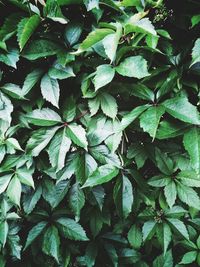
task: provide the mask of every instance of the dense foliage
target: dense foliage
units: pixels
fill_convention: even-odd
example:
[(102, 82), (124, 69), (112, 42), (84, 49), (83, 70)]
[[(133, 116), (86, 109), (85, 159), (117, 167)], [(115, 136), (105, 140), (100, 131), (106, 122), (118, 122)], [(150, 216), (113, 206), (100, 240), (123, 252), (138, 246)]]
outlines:
[(122, 267), (126, 266), (147, 267), (200, 266), (200, 115), (199, 111), (200, 61), (200, 4), (198, 0), (167, 1), (157, 0), (32, 0), (0, 0), (0, 9), (0, 147), (0, 266), (15, 267), (64, 267), (71, 266)]

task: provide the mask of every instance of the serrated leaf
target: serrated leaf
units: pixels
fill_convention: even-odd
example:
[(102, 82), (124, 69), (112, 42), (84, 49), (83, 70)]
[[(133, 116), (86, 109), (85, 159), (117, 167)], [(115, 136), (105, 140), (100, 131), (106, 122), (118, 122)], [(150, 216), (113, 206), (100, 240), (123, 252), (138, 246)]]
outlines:
[(150, 75), (147, 68), (147, 61), (141, 56), (133, 56), (127, 58), (122, 62), (121, 62), (119, 66), (116, 67), (116, 70), (120, 75), (128, 77), (133, 77), (139, 79), (141, 79)]
[(43, 39), (38, 39), (40, 40), (35, 40), (23, 49), (22, 56), (25, 58), (29, 60), (34, 60), (45, 57), (51, 56), (56, 54), (60, 52), (61, 51), (61, 47), (54, 41), (47, 40)]
[(144, 112), (142, 114), (140, 117), (140, 125), (143, 129), (144, 131), (149, 133), (150, 136), (154, 139), (156, 135), (157, 130), (159, 125), (160, 120), (165, 111), (165, 109), (161, 106), (153, 106), (149, 108)]
[(178, 183), (177, 186), (177, 190), (178, 196), (180, 200), (188, 205), (188, 206), (193, 207), (199, 210), (200, 210), (200, 199), (198, 195), (195, 190), (191, 188), (180, 183)]
[(115, 23), (114, 26), (116, 26), (116, 32), (111, 34), (109, 34), (103, 39), (102, 43), (104, 47), (105, 51), (106, 54), (111, 61), (111, 63), (115, 60), (117, 49), (122, 33), (122, 27), (120, 23)]
[(68, 138), (72, 140), (72, 142), (78, 146), (79, 146), (87, 150), (88, 143), (87, 141), (85, 129), (80, 125), (74, 124), (76, 123), (72, 123), (68, 125), (67, 124), (66, 130), (66, 134)]
[(38, 26), (40, 22), (40, 17), (36, 14), (32, 16), (31, 17), (22, 19), (19, 23), (17, 27), (17, 33), (18, 41), (20, 48), (20, 50), (22, 50), (34, 32)]
[(139, 227), (135, 224), (133, 225), (132, 225), (128, 233), (128, 240), (131, 245), (134, 249), (140, 249), (140, 248), (142, 244), (142, 233)]
[[(66, 79), (71, 77), (75, 77), (75, 75), (71, 66), (64, 66), (58, 63), (56, 63), (49, 69), (48, 74), (49, 77), (50, 75), (49, 79), (50, 78), (53, 87), (53, 84), (54, 86), (56, 80), (54, 79), (59, 79), (61, 80)], [(47, 79), (46, 82), (49, 82)]]
[(19, 53), (18, 49), (14, 48), (10, 48), (12, 49), (7, 49), (9, 50), (5, 53), (1, 53), (0, 56), (0, 62), (2, 62), (7, 65), (16, 69), (17, 67), (17, 65), (16, 65), (19, 60)]
[(78, 49), (75, 53), (78, 54), (83, 52), (89, 48), (90, 48), (95, 44), (103, 39), (109, 34), (113, 33), (113, 30), (104, 28), (100, 29), (97, 29), (90, 33), (89, 34), (86, 38), (81, 44)]
[(83, 207), (85, 204), (85, 196), (83, 191), (78, 183), (75, 183), (71, 188), (69, 194), (69, 205), (75, 216), (77, 222), (80, 218), (80, 212)]
[(6, 189), (13, 175), (14, 174), (6, 174), (8, 175), (4, 175), (0, 177), (0, 194), (2, 194)]
[(177, 96), (177, 97), (169, 99), (162, 103), (162, 104), (166, 109), (167, 112), (172, 116), (184, 122), (190, 123), (193, 124), (200, 125), (200, 116), (198, 110), (197, 112), (197, 108), (188, 101), (187, 97), (183, 96)]
[(156, 222), (154, 221), (149, 221), (145, 222), (142, 229), (143, 237), (143, 241), (150, 240), (154, 233), (156, 229)]
[(132, 209), (133, 201), (133, 190), (132, 185), (128, 178), (127, 177), (123, 175), (122, 179), (121, 176), (117, 181), (114, 188), (113, 195), (114, 201), (118, 212), (121, 217), (126, 219), (130, 213)]
[(37, 126), (53, 126), (57, 124), (62, 122), (61, 118), (56, 112), (51, 109), (47, 108), (42, 108), (44, 109), (37, 109), (27, 114), (26, 116), (31, 124), (33, 124)]
[(22, 89), (17, 85), (10, 83), (6, 83), (8, 84), (4, 84), (1, 88), (4, 93), (10, 96), (15, 99), (19, 99), (20, 100), (25, 99), (23, 93)]
[(34, 188), (34, 181), (32, 176), (34, 171), (32, 169), (28, 169), (24, 167), (20, 168), (18, 168), (15, 173), (15, 174), (20, 181), (21, 183), (25, 184)]
[(24, 96), (30, 92), (31, 90), (37, 83), (40, 79), (43, 73), (43, 70), (39, 69), (35, 69), (26, 76), (22, 89), (23, 94)]
[(190, 171), (184, 170), (186, 171), (182, 171), (177, 174), (176, 177), (182, 184), (190, 187), (200, 187), (200, 174), (194, 171)]
[(45, 200), (50, 204), (52, 208), (56, 208), (58, 205), (63, 199), (67, 193), (69, 188), (69, 180), (61, 181), (56, 184), (52, 183), (54, 182), (50, 180), (45, 180), (43, 184), (43, 190), (42, 195)]
[(59, 261), (59, 255), (60, 239), (57, 228), (54, 226), (50, 226), (46, 231), (44, 235), (42, 249), (43, 252), (48, 255), (53, 257), (58, 263)]
[(100, 101), (100, 105), (102, 110), (105, 115), (113, 119), (116, 117), (118, 109), (117, 103), (115, 99), (112, 95), (106, 93), (102, 93), (99, 97)]
[(193, 263), (196, 259), (197, 255), (197, 251), (191, 251), (186, 253), (185, 253), (180, 263), (178, 264), (188, 264)]
[(59, 104), (60, 90), (59, 85), (57, 80), (52, 78), (47, 74), (45, 74), (42, 79), (41, 82), (41, 92), (44, 99), (45, 99), (53, 105), (58, 108), (59, 108)]
[(115, 73), (114, 67), (113, 69), (112, 66), (107, 64), (105, 64), (97, 67), (93, 81), (95, 87), (95, 91), (96, 91), (100, 88), (108, 84), (113, 80)]
[(74, 221), (74, 220), (66, 218), (60, 218), (56, 220), (57, 223), (59, 228), (61, 231), (64, 237), (69, 239), (71, 240), (88, 241), (88, 239), (84, 230), (81, 225)]
[(119, 171), (117, 168), (108, 164), (107, 164), (100, 167), (90, 176), (89, 177), (85, 183), (82, 187), (94, 187), (94, 186), (102, 184), (108, 182), (115, 177), (116, 177)]
[(189, 240), (189, 235), (186, 227), (183, 222), (178, 219), (174, 218), (167, 218), (167, 220), (176, 230), (177, 231), (185, 238), (188, 240)]
[(23, 208), (26, 214), (30, 214), (34, 209), (40, 198), (42, 194), (42, 189), (40, 185), (36, 190), (37, 191), (31, 191), (31, 193), (29, 192), (28, 194), (24, 194), (23, 197), (22, 202), (23, 200), (22, 205), (23, 203)]
[(167, 202), (170, 208), (172, 208), (172, 207), (175, 203), (176, 198), (177, 196), (177, 192), (175, 183), (172, 180), (170, 183), (165, 186), (164, 190), (164, 194), (166, 198), (166, 202)]
[(65, 128), (57, 133), (56, 133), (51, 142), (49, 146), (48, 151), (50, 162), (53, 168), (56, 168), (56, 172), (57, 171), (61, 170), (64, 166), (65, 164), (65, 160), (67, 153), (69, 150), (71, 145), (71, 141), (66, 135), (66, 130)]
[(4, 248), (4, 246), (5, 246), (9, 230), (9, 227), (7, 221), (2, 221), (0, 224), (0, 242)]
[(73, 45), (78, 42), (79, 39), (81, 35), (82, 31), (82, 25), (80, 23), (76, 22), (72, 22), (68, 23), (65, 29), (64, 33), (64, 37), (65, 41), (66, 41), (71, 45)]
[(25, 245), (24, 250), (28, 248), (27, 247), (31, 245), (34, 241), (42, 232), (47, 225), (47, 222), (41, 221), (41, 222), (35, 225), (29, 232), (26, 240), (26, 244)]
[(134, 15), (128, 22), (125, 26), (125, 34), (128, 34), (132, 32), (148, 34), (152, 35), (157, 36), (157, 34), (154, 27), (149, 19), (150, 18), (143, 18), (139, 20), (135, 21), (134, 20)]
[(148, 105), (143, 105), (145, 106), (140, 106), (135, 108), (130, 112), (129, 112), (125, 115), (122, 117), (121, 126), (120, 128), (119, 126), (120, 131), (124, 130), (126, 128), (135, 120), (148, 108)]
[(189, 131), (185, 133), (183, 139), (183, 143), (185, 148), (188, 152), (190, 156), (190, 160), (192, 165), (195, 170), (199, 171), (200, 169), (200, 132), (199, 128), (195, 127), (189, 130)]
[(29, 153), (34, 157), (38, 156), (42, 150), (46, 149), (45, 148), (49, 143), (58, 129), (60, 128), (58, 127), (54, 127), (50, 128), (45, 128), (34, 131), (27, 143), (26, 149), (28, 153)]
[(192, 65), (194, 65), (196, 63), (200, 61), (200, 55), (199, 51), (200, 47), (200, 38), (198, 38), (195, 42), (194, 46), (192, 50)]
[(174, 165), (172, 160), (167, 154), (162, 152), (159, 148), (156, 148), (155, 151), (155, 158), (157, 163), (157, 167), (159, 168), (161, 172), (167, 175), (171, 175), (173, 172)]
[(21, 192), (22, 191), (21, 184), (18, 178), (16, 177), (18, 176), (14, 176), (9, 184), (9, 185), (6, 192), (7, 192), (7, 194), (11, 201), (15, 204), (19, 206), (20, 206)]

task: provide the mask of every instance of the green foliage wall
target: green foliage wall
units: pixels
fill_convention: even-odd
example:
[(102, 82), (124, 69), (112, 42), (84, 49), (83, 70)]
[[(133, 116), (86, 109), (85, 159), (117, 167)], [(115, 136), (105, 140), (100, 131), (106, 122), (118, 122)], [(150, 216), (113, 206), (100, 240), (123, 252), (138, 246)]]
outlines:
[(0, 202), (0, 267), (64, 267), (71, 266), (122, 267), (126, 266), (147, 267), (200, 266), (200, 115), (199, 111), (200, 61), (200, 4), (198, 0), (167, 1), (157, 0), (34, 0), (0, 0), (0, 7)]

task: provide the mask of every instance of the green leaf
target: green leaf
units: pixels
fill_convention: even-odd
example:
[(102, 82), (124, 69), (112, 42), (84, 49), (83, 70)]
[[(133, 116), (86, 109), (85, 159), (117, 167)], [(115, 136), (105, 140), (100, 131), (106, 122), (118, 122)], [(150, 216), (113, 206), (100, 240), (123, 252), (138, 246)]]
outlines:
[(0, 194), (2, 194), (6, 189), (13, 175), (14, 174), (6, 174), (8, 175), (4, 175), (0, 177)]
[(196, 15), (192, 16), (191, 20), (192, 24), (192, 28), (193, 27), (200, 23), (200, 15)]
[(64, 24), (68, 23), (68, 21), (62, 13), (62, 11), (57, 1), (51, 0), (47, 0), (46, 3), (44, 1), (44, 7), (43, 11), (44, 15), (48, 17), (50, 19), (54, 21), (59, 23)]
[(149, 101), (154, 102), (154, 98), (155, 98), (153, 91), (151, 90), (143, 84), (141, 83), (135, 83), (137, 84), (133, 84), (129, 85), (130, 89), (130, 94), (139, 98), (145, 100)]
[[(54, 79), (59, 79), (61, 80), (66, 79), (72, 77), (76, 76), (75, 75), (71, 66), (64, 66), (58, 63), (56, 63), (49, 69), (48, 74), (49, 77), (50, 75), (49, 80), (51, 77), (53, 81), (57, 81)], [(52, 83), (53, 85), (53, 82)]]
[(163, 121), (161, 122), (156, 134), (156, 138), (161, 140), (171, 138), (173, 138), (184, 134), (188, 127), (188, 125), (182, 122), (176, 121), (177, 122), (167, 121)]
[(63, 199), (67, 193), (69, 188), (69, 180), (61, 181), (56, 184), (56, 185), (50, 180), (45, 180), (43, 184), (43, 190), (42, 195), (45, 200), (50, 204), (52, 208), (56, 208)]
[(17, 29), (17, 25), (19, 22), (21, 18), (21, 14), (19, 13), (13, 13), (6, 17), (4, 22), (2, 26), (1, 25), (0, 34), (0, 40), (2, 41), (6, 41), (12, 37), (15, 33)]
[(140, 115), (141, 114), (150, 106), (147, 105), (143, 105), (145, 106), (139, 106), (133, 109), (133, 110), (122, 117), (121, 125), (122, 126), (118, 128), (121, 129), (118, 131), (121, 131), (128, 127), (133, 121), (137, 119)]
[(87, 9), (87, 11), (89, 11), (96, 8), (99, 9), (99, 0), (83, 0), (84, 3)]
[(154, 234), (156, 229), (157, 224), (156, 223), (155, 221), (148, 221), (146, 222), (145, 222), (142, 229), (143, 237), (143, 241), (150, 240)]
[(178, 264), (188, 264), (192, 263), (196, 260), (197, 254), (199, 252), (195, 251), (192, 251), (185, 253), (180, 263)]
[(37, 109), (31, 112), (26, 115), (28, 119), (29, 122), (34, 125), (39, 126), (52, 126), (62, 122), (61, 117), (54, 111), (48, 108), (44, 108), (42, 109)]
[(67, 43), (72, 46), (73, 45), (77, 43), (81, 35), (83, 27), (81, 26), (83, 25), (77, 22), (71, 22), (69, 23), (68, 23), (65, 29), (64, 34), (64, 38)]
[(160, 120), (165, 111), (165, 109), (161, 106), (153, 106), (149, 108), (144, 112), (142, 114), (140, 117), (140, 125), (143, 129), (144, 131), (149, 133), (150, 136), (154, 139), (156, 135), (157, 130), (159, 125)]
[(85, 129), (80, 125), (74, 124), (76, 123), (72, 123), (68, 125), (67, 124), (66, 130), (66, 134), (68, 138), (72, 140), (72, 142), (78, 146), (79, 146), (87, 150), (88, 142), (87, 142)]
[(89, 154), (88, 153), (81, 154), (79, 154), (77, 158), (76, 168), (75, 171), (76, 177), (79, 183), (82, 185), (87, 179), (97, 168), (97, 163), (93, 157)]
[(84, 241), (88, 241), (88, 239), (84, 230), (81, 225), (74, 221), (74, 220), (67, 218), (60, 218), (56, 220), (56, 221), (60, 230), (64, 237), (69, 239), (72, 240)]
[(162, 225), (161, 223), (157, 229), (158, 238), (160, 242), (162, 245), (164, 251), (164, 255), (166, 254), (168, 247), (172, 239), (172, 235), (171, 230), (168, 224), (167, 223), (163, 223)]
[(79, 183), (75, 183), (71, 188), (69, 194), (69, 205), (75, 216), (77, 222), (80, 218), (80, 212), (83, 207), (85, 204), (85, 196), (83, 191), (80, 187)]
[(155, 187), (164, 187), (168, 185), (171, 181), (171, 178), (170, 177), (166, 177), (166, 175), (158, 175), (156, 176), (155, 176), (151, 178), (148, 180), (148, 184)]
[(115, 70), (113, 69), (111, 65), (105, 64), (97, 67), (95, 74), (95, 76), (93, 80), (95, 88), (95, 92), (96, 91), (100, 88), (110, 83), (113, 79), (115, 74)]
[(108, 57), (111, 61), (111, 63), (115, 60), (117, 49), (122, 33), (122, 27), (120, 23), (116, 23), (114, 24), (116, 27), (116, 32), (111, 34), (109, 34), (104, 38), (102, 42), (105, 50), (105, 52)]
[(115, 169), (117, 168), (108, 164), (101, 166), (90, 176), (89, 177), (85, 183), (82, 187), (94, 187), (94, 186), (109, 182), (111, 180), (118, 175), (118, 169)]
[(42, 233), (44, 229), (47, 225), (47, 222), (41, 221), (41, 222), (35, 225), (29, 232), (27, 237), (26, 242), (24, 249), (24, 250), (28, 248), (27, 247), (31, 245), (37, 237), (39, 237), (41, 233)]
[(7, 65), (16, 69), (17, 67), (17, 65), (16, 65), (19, 60), (19, 51), (17, 49), (13, 48), (11, 49), (9, 49), (8, 52), (3, 54), (2, 52), (0, 55), (0, 62), (2, 62)]
[(22, 19), (19, 23), (17, 27), (17, 33), (18, 41), (20, 48), (20, 50), (22, 50), (34, 32), (40, 23), (40, 17), (36, 14), (32, 16), (31, 17)]
[(37, 83), (40, 79), (43, 73), (43, 70), (39, 69), (35, 69), (26, 76), (22, 89), (23, 94), (24, 96), (30, 92), (31, 90)]
[(89, 149), (89, 151), (94, 158), (99, 162), (102, 164), (109, 164), (115, 166), (119, 168), (121, 167), (121, 163), (119, 158), (115, 153), (111, 153), (109, 149), (104, 145), (98, 145), (100, 146), (96, 146)]
[(13, 148), (17, 150), (23, 151), (23, 150), (20, 145), (18, 141), (14, 138), (10, 137), (12, 138), (8, 138), (6, 141), (6, 145)]
[(167, 154), (162, 152), (159, 148), (156, 148), (155, 151), (155, 158), (157, 163), (157, 167), (159, 168), (161, 172), (167, 175), (171, 175), (173, 173), (173, 169), (174, 165), (172, 160)]
[(170, 224), (171, 225), (172, 225), (175, 230), (176, 228), (176, 232), (177, 230), (185, 239), (189, 240), (189, 237), (187, 229), (183, 222), (178, 219), (174, 218), (167, 218), (167, 220)]
[(191, 188), (180, 183), (178, 183), (177, 186), (177, 190), (178, 196), (180, 200), (188, 205), (188, 206), (193, 207), (199, 210), (200, 208), (200, 199), (196, 191)]
[(3, 246), (4, 247), (6, 243), (7, 238), (9, 230), (9, 227), (7, 221), (4, 221), (0, 223), (0, 241)]
[(59, 255), (60, 239), (57, 228), (54, 226), (50, 226), (46, 231), (44, 235), (42, 249), (43, 252), (48, 255), (51, 256), (56, 259), (57, 262), (59, 262)]
[(152, 35), (157, 36), (157, 34), (154, 27), (149, 19), (150, 18), (143, 18), (139, 20), (135, 20), (134, 16), (132, 16), (129, 20), (125, 26), (125, 34), (128, 34), (132, 32), (147, 34), (151, 34)]
[(195, 42), (194, 46), (192, 50), (192, 65), (194, 65), (196, 63), (200, 61), (200, 55), (199, 51), (200, 47), (200, 38), (198, 38)]
[(140, 248), (142, 244), (142, 233), (139, 227), (135, 224), (136, 225), (132, 225), (128, 233), (128, 240), (131, 245), (134, 249), (140, 249)]
[(104, 28), (100, 29), (97, 29), (91, 32), (81, 44), (78, 49), (77, 52), (74, 53), (78, 54), (81, 53), (85, 51), (89, 48), (90, 48), (98, 42), (105, 38), (107, 35), (113, 33), (113, 30)]
[(57, 132), (51, 141), (50, 145), (49, 146), (48, 151), (50, 162), (53, 168), (56, 168), (57, 171), (61, 170), (65, 165), (65, 160), (67, 153), (69, 150), (71, 145), (71, 141), (66, 135), (66, 130), (65, 128), (61, 131)]
[(162, 104), (166, 109), (167, 112), (172, 116), (184, 122), (185, 122), (198, 125), (200, 124), (200, 121), (199, 112), (198, 112), (196, 107), (191, 104), (188, 100), (186, 96), (177, 96), (177, 97), (169, 99), (162, 103)]
[(26, 214), (30, 214), (34, 209), (40, 198), (42, 194), (42, 189), (40, 185), (36, 190), (37, 191), (33, 191), (33, 190), (27, 194), (23, 195), (22, 204), (23, 204), (23, 208)]
[(114, 97), (109, 94), (105, 93), (101, 93), (103, 94), (100, 94), (98, 98), (100, 99), (100, 105), (102, 110), (105, 115), (113, 119), (116, 117), (118, 109), (117, 103)]
[(21, 167), (23, 168), (18, 168), (15, 173), (15, 174), (20, 181), (21, 183), (25, 184), (34, 188), (34, 181), (32, 176), (34, 171), (32, 169), (28, 169), (25, 167)]
[(4, 94), (0, 92), (0, 108), (1, 106), (0, 113), (0, 118), (1, 120), (6, 121), (10, 124), (11, 120), (11, 114), (13, 111), (13, 106), (9, 98), (7, 98)]
[(117, 181), (114, 188), (113, 195), (114, 201), (118, 212), (121, 217), (126, 219), (130, 213), (132, 209), (133, 201), (133, 190), (132, 185), (128, 178), (127, 177), (123, 175), (123, 177), (120, 177)]
[(128, 77), (133, 77), (139, 79), (141, 79), (150, 75), (147, 68), (147, 61), (141, 56), (133, 56), (127, 58), (122, 62), (121, 62), (119, 66), (116, 67), (116, 70), (120, 75)]
[(199, 128), (195, 127), (189, 130), (189, 131), (185, 133), (183, 139), (183, 143), (185, 148), (188, 152), (190, 156), (190, 158), (191, 164), (196, 171), (200, 170), (200, 132)]
[(40, 40), (35, 40), (32, 42), (23, 50), (22, 55), (24, 57), (29, 60), (34, 60), (45, 57), (51, 56), (56, 54), (61, 51), (61, 47), (54, 41), (39, 39)]
[(200, 174), (194, 171), (186, 171), (188, 170), (179, 172), (177, 176), (176, 177), (182, 184), (190, 187), (198, 187), (199, 189), (200, 185)]
[(70, 122), (73, 121), (76, 115), (76, 104), (75, 100), (72, 96), (68, 98), (67, 98), (63, 106), (63, 118), (66, 122)]
[(7, 194), (11, 201), (15, 204), (19, 206), (20, 206), (21, 192), (22, 190), (20, 181), (17, 177), (16, 174), (12, 179), (7, 189)]
[(53, 105), (58, 108), (59, 108), (59, 104), (60, 90), (59, 85), (57, 80), (52, 78), (47, 74), (45, 74), (42, 79), (41, 82), (41, 92), (44, 99), (45, 99)]
[(47, 146), (55, 134), (59, 127), (54, 127), (50, 128), (45, 128), (34, 131), (31, 136), (27, 143), (26, 149), (28, 153), (29, 153), (34, 157), (38, 156), (43, 149)]
[(22, 89), (17, 85), (10, 83), (6, 83), (8, 84), (4, 84), (1, 88), (3, 92), (15, 99), (25, 99), (23, 93)]
[(170, 208), (172, 208), (172, 207), (175, 203), (176, 198), (177, 196), (177, 192), (175, 183), (172, 180), (170, 183), (165, 186), (164, 190), (164, 194), (166, 198), (166, 201)]

